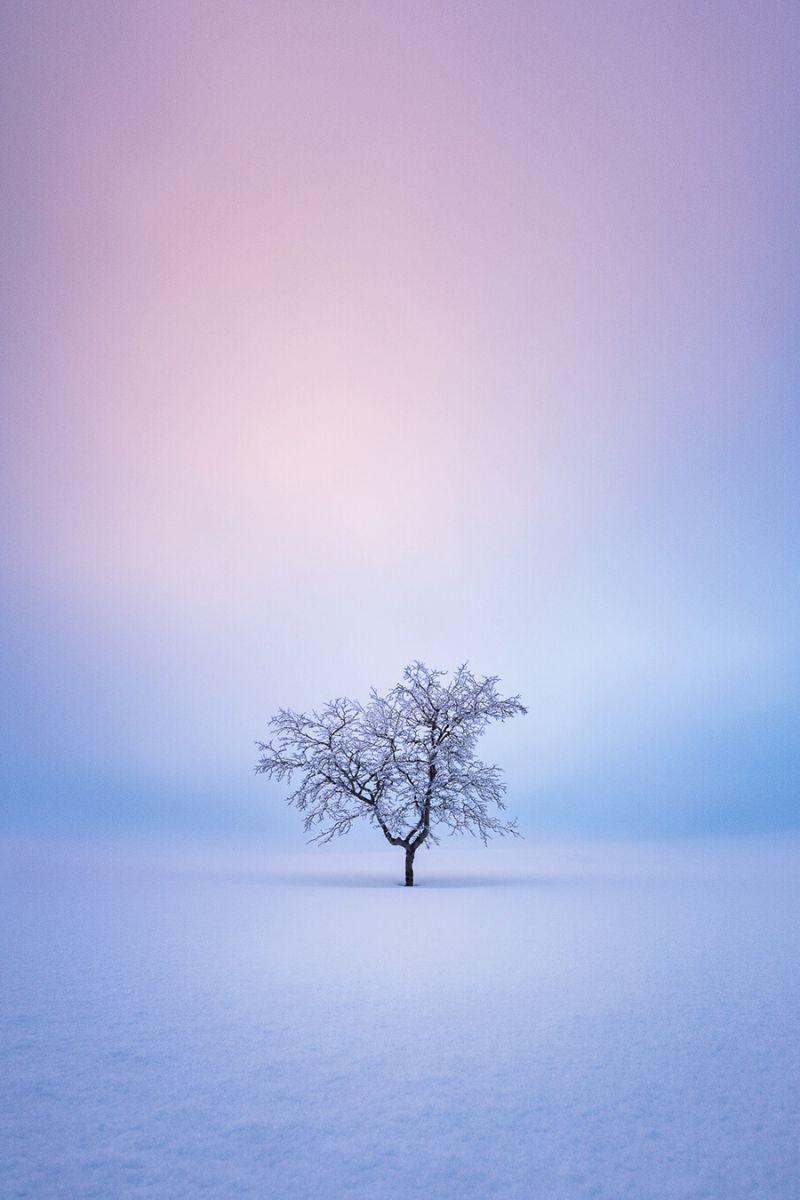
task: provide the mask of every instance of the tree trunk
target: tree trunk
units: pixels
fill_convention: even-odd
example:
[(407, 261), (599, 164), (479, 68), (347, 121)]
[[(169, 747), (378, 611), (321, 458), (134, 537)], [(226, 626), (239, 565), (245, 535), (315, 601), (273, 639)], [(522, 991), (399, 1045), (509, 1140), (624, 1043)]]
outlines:
[(414, 885), (413, 862), (416, 848), (406, 847), (405, 862), (405, 886), (410, 887)]

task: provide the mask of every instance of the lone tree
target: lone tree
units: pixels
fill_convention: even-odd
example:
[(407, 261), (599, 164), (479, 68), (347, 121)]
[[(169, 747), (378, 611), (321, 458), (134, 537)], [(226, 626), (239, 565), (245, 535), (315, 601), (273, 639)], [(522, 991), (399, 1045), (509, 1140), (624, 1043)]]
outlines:
[(299, 785), (287, 800), (305, 814), (304, 829), (315, 834), (310, 841), (323, 843), (348, 832), (355, 821), (364, 818), (379, 828), (390, 843), (405, 850), (405, 885), (413, 886), (415, 852), (424, 844), (438, 842), (434, 830), (477, 835), (485, 844), (492, 833), (519, 836), (515, 821), (501, 821), (491, 810), (503, 810), (504, 787), (499, 767), (486, 765), (475, 757), (476, 742), (491, 720), (501, 721), (526, 712), (518, 696), (502, 699), (497, 690), (498, 677), (477, 678), (463, 664), (447, 683), (445, 672), (430, 669), (418, 660), (404, 670), (403, 680), (382, 697), (373, 688), (367, 705), (342, 697), (307, 715), (283, 708), (270, 722), (272, 740), (257, 744), (262, 754), (255, 771), (277, 780), (299, 778)]

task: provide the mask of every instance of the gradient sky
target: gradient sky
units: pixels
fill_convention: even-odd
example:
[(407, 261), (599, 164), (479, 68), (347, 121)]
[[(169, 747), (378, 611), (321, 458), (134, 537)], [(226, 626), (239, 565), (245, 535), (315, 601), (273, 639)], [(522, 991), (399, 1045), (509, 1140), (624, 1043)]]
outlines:
[(2, 5), (3, 342), (1, 472), (4, 828), (51, 833), (205, 829), (303, 839), (277, 788), (249, 774), (271, 712), (392, 685), (410, 659), (498, 674), (531, 712), (487, 738), (487, 753), (507, 769), (510, 804), (526, 833), (640, 834), (766, 831), (797, 826), (800, 564), (798, 280), (800, 9), (789, 3), (326, 3), (13, 3)]

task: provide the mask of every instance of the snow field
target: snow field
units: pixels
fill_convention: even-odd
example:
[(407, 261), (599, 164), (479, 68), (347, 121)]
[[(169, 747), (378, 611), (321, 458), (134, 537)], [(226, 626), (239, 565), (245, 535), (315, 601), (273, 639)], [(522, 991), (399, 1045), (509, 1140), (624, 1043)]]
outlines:
[(431, 851), (418, 859), (419, 888), (400, 888), (401, 854), (159, 855), (8, 843), (3, 847), (1, 1195), (11, 1198), (268, 1198), (274, 1200), (418, 1198), (584, 1200), (795, 1200), (799, 1190), (797, 841), (764, 841), (617, 847), (536, 846), (469, 852)]

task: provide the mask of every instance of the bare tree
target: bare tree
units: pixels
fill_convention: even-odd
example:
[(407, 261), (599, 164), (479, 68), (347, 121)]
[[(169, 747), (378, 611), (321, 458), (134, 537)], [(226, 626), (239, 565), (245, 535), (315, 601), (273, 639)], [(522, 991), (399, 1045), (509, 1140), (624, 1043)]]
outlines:
[(284, 708), (270, 722), (272, 740), (257, 744), (262, 754), (255, 771), (277, 780), (299, 778), (299, 784), (287, 800), (305, 814), (304, 828), (315, 835), (309, 840), (323, 843), (348, 832), (355, 821), (364, 818), (379, 828), (390, 843), (405, 850), (405, 885), (414, 886), (414, 854), (424, 844), (437, 842), (436, 830), (452, 833), (470, 832), (486, 842), (493, 833), (519, 836), (515, 821), (502, 821), (492, 810), (503, 810), (504, 785), (499, 767), (486, 765), (475, 757), (476, 742), (491, 720), (503, 721), (526, 711), (518, 696), (503, 699), (497, 691), (498, 677), (476, 678), (465, 664), (446, 682), (446, 672), (431, 670), (418, 660), (404, 670), (403, 680), (382, 697), (373, 689), (366, 705), (342, 697), (307, 715)]

